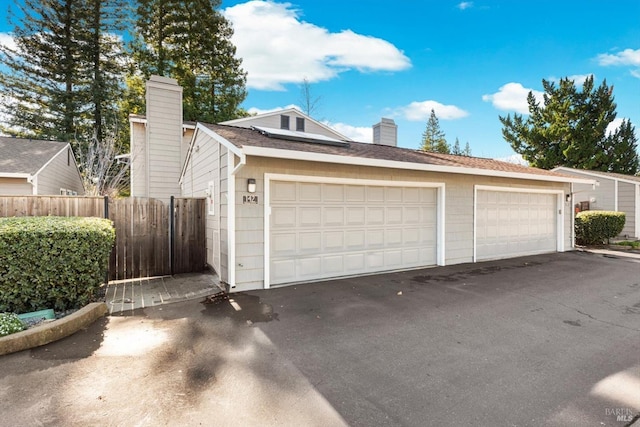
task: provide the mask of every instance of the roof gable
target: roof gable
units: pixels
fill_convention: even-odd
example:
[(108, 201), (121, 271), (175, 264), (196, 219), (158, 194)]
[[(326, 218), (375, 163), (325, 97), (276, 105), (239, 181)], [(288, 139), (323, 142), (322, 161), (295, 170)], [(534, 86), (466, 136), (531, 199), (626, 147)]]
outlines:
[(63, 149), (69, 145), (68, 143), (52, 141), (36, 140), (8, 137), (0, 137), (0, 174), (25, 174), (34, 175)]
[(305, 114), (296, 108), (288, 108), (255, 115), (231, 120), (219, 123), (221, 125), (228, 125), (246, 128), (257, 126), (274, 128), (279, 125), (280, 116), (285, 115), (295, 118), (302, 118), (314, 125), (313, 127), (317, 129), (315, 133), (319, 134), (340, 140), (347, 141), (352, 140), (333, 129), (325, 124), (320, 122)]

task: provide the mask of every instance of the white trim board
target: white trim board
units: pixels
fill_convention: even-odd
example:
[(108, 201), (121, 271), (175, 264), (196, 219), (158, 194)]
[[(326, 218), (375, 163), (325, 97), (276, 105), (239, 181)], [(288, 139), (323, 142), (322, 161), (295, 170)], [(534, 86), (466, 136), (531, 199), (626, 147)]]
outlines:
[(270, 289), (270, 217), (271, 213), (270, 196), (270, 187), (271, 181), (305, 182), (314, 183), (373, 186), (400, 187), (429, 188), (437, 188), (437, 223), (436, 242), (437, 250), (436, 261), (438, 266), (444, 266), (446, 257), (445, 246), (445, 184), (440, 182), (393, 181), (381, 180), (328, 177), (305, 175), (297, 175), (270, 173), (264, 173), (264, 180), (264, 289)]
[(556, 218), (556, 252), (565, 252), (564, 237), (564, 217), (565, 213), (564, 206), (564, 200), (565, 194), (564, 190), (544, 189), (533, 188), (511, 187), (480, 185), (474, 185), (473, 216), (473, 263), (478, 262), (477, 257), (477, 195), (477, 191), (490, 191), (518, 193), (551, 194), (556, 194), (556, 209), (557, 213)]
[(300, 151), (250, 146), (244, 146), (241, 151), (248, 156), (252, 156), (318, 162), (376, 167), (383, 168), (459, 174), (511, 178), (550, 182), (594, 184), (594, 180), (588, 179), (550, 176), (516, 172), (509, 172), (496, 170), (427, 164), (387, 160), (375, 158), (353, 157), (340, 155), (305, 152)]

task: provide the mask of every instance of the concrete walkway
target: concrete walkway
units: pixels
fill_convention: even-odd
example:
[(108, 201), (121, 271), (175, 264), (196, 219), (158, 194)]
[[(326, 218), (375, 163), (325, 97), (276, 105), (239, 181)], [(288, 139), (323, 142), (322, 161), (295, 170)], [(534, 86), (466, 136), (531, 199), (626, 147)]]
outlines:
[(180, 275), (135, 279), (110, 283), (106, 288), (105, 299), (110, 315), (118, 314), (133, 315), (135, 310), (180, 301), (199, 298), (222, 291), (218, 275), (210, 273), (189, 273)]

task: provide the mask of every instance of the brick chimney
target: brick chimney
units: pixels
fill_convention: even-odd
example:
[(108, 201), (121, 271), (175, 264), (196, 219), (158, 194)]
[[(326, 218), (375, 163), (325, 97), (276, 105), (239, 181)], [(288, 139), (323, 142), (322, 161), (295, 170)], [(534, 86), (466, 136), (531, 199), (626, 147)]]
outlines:
[(392, 146), (397, 146), (397, 126), (393, 119), (386, 118), (382, 118), (380, 122), (374, 125), (373, 126), (373, 143), (378, 144)]

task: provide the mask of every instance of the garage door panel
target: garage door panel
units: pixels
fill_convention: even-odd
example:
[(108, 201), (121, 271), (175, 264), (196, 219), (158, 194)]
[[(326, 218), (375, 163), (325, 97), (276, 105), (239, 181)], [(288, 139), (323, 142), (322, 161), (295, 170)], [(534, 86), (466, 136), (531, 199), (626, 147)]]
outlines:
[(321, 202), (322, 198), (322, 185), (315, 183), (300, 183), (298, 187), (298, 200), (302, 202)]
[(367, 225), (384, 225), (384, 207), (378, 206), (376, 207), (367, 207)]
[(296, 227), (296, 207), (276, 207), (272, 209), (271, 225), (272, 229), (277, 229), (282, 228), (287, 229), (291, 229)]
[[(282, 185), (276, 181), (271, 183), (272, 194), (277, 193), (279, 198), (271, 197), (270, 266), (270, 279), (272, 284), (276, 284), (413, 267), (436, 265), (436, 210), (437, 190), (432, 188), (303, 183), (289, 183)], [(295, 201), (290, 198), (292, 194), (296, 195)]]
[(477, 260), (488, 259), (495, 259), (527, 255), (546, 252), (554, 252), (557, 248), (557, 229), (555, 213), (557, 195), (550, 193), (534, 193), (502, 191), (478, 190), (476, 200), (476, 256)]
[(345, 250), (360, 250), (365, 248), (366, 234), (364, 230), (346, 230), (345, 233)]
[(298, 226), (303, 227), (315, 227), (320, 228), (322, 221), (322, 210), (315, 207), (299, 207), (298, 218), (299, 216)]
[(298, 235), (298, 247), (301, 252), (308, 252), (317, 253), (322, 250), (322, 233), (318, 231), (314, 232), (300, 232)]
[(347, 207), (346, 211), (347, 213), (346, 218), (347, 216), (347, 222), (346, 220), (347, 225), (364, 226), (366, 222), (366, 211), (364, 207)]
[(323, 225), (329, 227), (343, 226), (345, 222), (344, 217), (344, 207), (324, 207), (322, 209), (324, 218)]
[(297, 247), (296, 245), (297, 237), (296, 233), (292, 232), (293, 233), (284, 233), (274, 234), (272, 237), (272, 252), (274, 256), (282, 256), (294, 254), (297, 252)]

